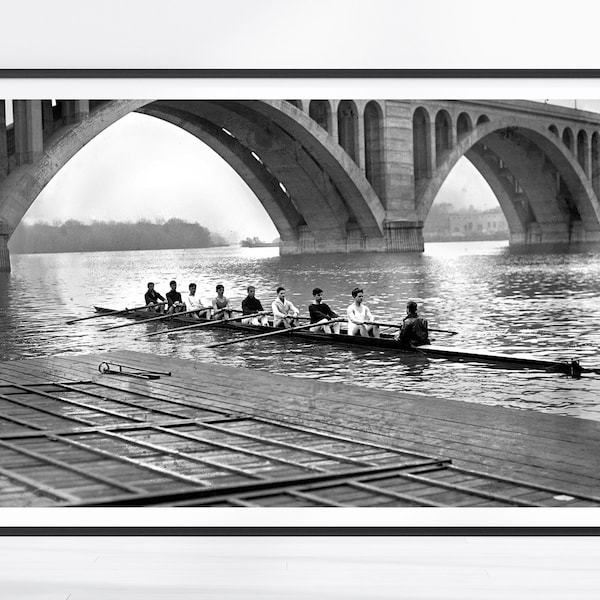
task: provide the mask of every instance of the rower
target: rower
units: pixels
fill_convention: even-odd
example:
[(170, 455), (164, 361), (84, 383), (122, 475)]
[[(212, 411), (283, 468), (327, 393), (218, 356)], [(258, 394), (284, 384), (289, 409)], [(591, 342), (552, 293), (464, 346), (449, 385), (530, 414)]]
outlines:
[(407, 315), (403, 320), (402, 326), (398, 333), (395, 335), (395, 339), (399, 341), (402, 345), (415, 346), (429, 344), (428, 331), (428, 324), (427, 320), (419, 316), (417, 312), (417, 303), (413, 301), (408, 301), (406, 309)]
[(364, 294), (362, 288), (356, 287), (351, 292), (354, 302), (347, 308), (348, 326), (348, 335), (355, 335), (359, 334), (364, 337), (369, 337), (369, 335), (376, 338), (380, 338), (379, 326), (374, 324), (375, 318), (367, 306), (363, 302)]
[(147, 290), (144, 297), (148, 312), (157, 312), (162, 314), (164, 311), (164, 304), (161, 304), (159, 301), (165, 302), (165, 298), (158, 292), (154, 288), (154, 283), (150, 281), (147, 285)]
[(248, 324), (268, 326), (269, 324), (267, 314), (264, 310), (261, 301), (255, 297), (255, 287), (251, 285), (247, 287), (247, 297), (242, 302), (242, 314), (247, 315), (259, 313), (263, 313), (254, 317), (242, 320), (242, 324)]
[(210, 318), (210, 307), (204, 307), (200, 298), (196, 296), (197, 287), (195, 283), (189, 283), (189, 295), (185, 298), (186, 311), (199, 311), (190, 314), (195, 318), (200, 318), (200, 314), (207, 318)]
[[(312, 292), (314, 300), (309, 306), (309, 310), (311, 323), (315, 323), (317, 326), (309, 330), (312, 332), (319, 332), (321, 331), (328, 334), (332, 334), (332, 329), (329, 324), (324, 324), (333, 319), (339, 319), (339, 315), (334, 312), (328, 305), (322, 301), (323, 297), (323, 290), (317, 286)], [(333, 333), (338, 334), (340, 333), (340, 321), (333, 323)]]
[(286, 290), (282, 285), (277, 288), (277, 298), (272, 302), (273, 322), (273, 327), (278, 327), (283, 324), (283, 327), (288, 328), (296, 326), (298, 322), (297, 318), (299, 314), (299, 310), (290, 301), (285, 298)]
[(169, 282), (170, 287), (170, 291), (166, 295), (167, 300), (168, 304), (168, 313), (171, 314), (178, 312), (181, 312), (185, 310), (185, 305), (182, 299), (181, 293), (176, 290), (177, 285), (175, 280)]
[(219, 319), (230, 318), (232, 315), (232, 310), (229, 305), (229, 301), (224, 295), (224, 287), (221, 283), (216, 286), (217, 297), (212, 300), (212, 306), (213, 312), (212, 319)]

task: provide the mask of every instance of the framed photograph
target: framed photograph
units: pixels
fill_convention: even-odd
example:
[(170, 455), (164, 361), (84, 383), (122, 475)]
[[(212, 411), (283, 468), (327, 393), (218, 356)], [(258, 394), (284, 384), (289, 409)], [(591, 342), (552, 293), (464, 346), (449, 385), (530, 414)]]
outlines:
[(85, 7), (68, 0), (49, 5), (8, 7), (0, 47), (0, 346), (0, 590), (27, 600), (195, 597), (378, 598), (591, 598), (598, 586), (598, 378), (599, 86), (594, 11), (577, 0), (559, 14), (508, 0), (492, 13), (467, 1), (409, 5), (375, 0), (364, 8), (338, 2), (205, 5), (186, 1)]
[[(360, 507), (361, 523), (386, 526), (433, 523), (418, 507), (557, 507), (578, 525), (578, 516), (567, 508), (598, 505), (598, 451), (597, 250), (600, 239), (600, 126), (598, 85), (595, 80), (426, 77), (372, 77), (373, 73), (313, 72), (301, 79), (280, 71), (274, 78), (192, 77), (168, 78), (6, 79), (3, 135), (0, 141), (3, 333), (0, 393), (7, 421), (0, 440), (15, 461), (4, 467), (7, 487), (2, 501), (9, 506), (157, 506)], [(309, 510), (279, 524), (322, 524), (322, 513)], [(328, 511), (327, 522), (348, 525), (354, 513)], [(461, 511), (439, 512), (444, 525), (463, 525)], [(510, 511), (510, 525), (532, 524), (530, 512)], [(204, 525), (211, 511), (195, 511), (195, 524)], [(549, 512), (541, 511), (533, 519), (547, 525)], [(391, 507), (384, 516), (365, 507)], [(487, 511), (477, 523), (492, 524)]]

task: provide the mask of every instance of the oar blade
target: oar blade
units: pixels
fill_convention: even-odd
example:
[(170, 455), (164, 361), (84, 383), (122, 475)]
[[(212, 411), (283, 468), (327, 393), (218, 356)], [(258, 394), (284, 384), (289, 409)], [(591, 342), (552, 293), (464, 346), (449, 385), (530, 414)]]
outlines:
[(432, 328), (429, 328), (429, 332), (430, 331), (438, 333), (445, 333), (454, 336), (454, 335), (458, 335), (459, 332), (448, 330)]

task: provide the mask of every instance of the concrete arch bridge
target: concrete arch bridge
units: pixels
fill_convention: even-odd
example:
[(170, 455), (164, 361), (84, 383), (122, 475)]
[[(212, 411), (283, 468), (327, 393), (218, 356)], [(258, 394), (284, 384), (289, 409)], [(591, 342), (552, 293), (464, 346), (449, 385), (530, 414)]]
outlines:
[(99, 133), (130, 112), (143, 113), (170, 122), (202, 140), (229, 163), (256, 194), (281, 235), (281, 254), (348, 252), (400, 252), (423, 251), (423, 223), (444, 180), (460, 158), (466, 155), (490, 185), (509, 223), (511, 244), (600, 242), (600, 114), (528, 101), (338, 100), (58, 100), (14, 100), (13, 105), (14, 122), (6, 127), (5, 102), (0, 102), (0, 271), (11, 269), (7, 241), (42, 189), (70, 158)]

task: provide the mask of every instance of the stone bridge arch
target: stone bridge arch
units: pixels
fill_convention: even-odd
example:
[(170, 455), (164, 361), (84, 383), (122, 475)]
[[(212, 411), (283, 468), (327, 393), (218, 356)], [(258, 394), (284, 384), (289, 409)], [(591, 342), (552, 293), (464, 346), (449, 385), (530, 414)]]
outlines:
[(480, 122), (471, 130), (461, 129), (456, 145), (446, 152), (430, 177), (420, 181), (416, 191), (415, 204), (418, 217), (424, 221), (443, 183), (460, 158), (467, 157), (488, 183), (496, 196), (508, 222), (512, 244), (600, 241), (600, 204), (584, 166), (571, 145), (567, 144), (548, 127), (517, 117), (502, 117)]
[(140, 112), (171, 123), (202, 140), (229, 163), (254, 192), (281, 233), (281, 253), (370, 252), (423, 251), (422, 227), (434, 199), (446, 177), (460, 158), (466, 155), (491, 186), (508, 220), (513, 244), (600, 242), (600, 115), (527, 101), (483, 100), (300, 100), (59, 100), (16, 100), (15, 127), (5, 127), (4, 105), (0, 104), (0, 270), (10, 269), (6, 242), (41, 190), (78, 150), (114, 122), (131, 112)]
[(14, 164), (5, 178), (0, 180), (0, 222), (6, 232), (12, 233), (41, 191), (66, 163), (91, 140), (122, 117), (136, 110), (147, 102), (142, 100), (116, 100), (98, 109), (94, 115), (80, 122), (62, 127), (44, 140), (44, 148), (30, 163)]
[(280, 233), (283, 253), (346, 251), (371, 249), (380, 250), (385, 246), (384, 223), (386, 209), (361, 170), (325, 129), (305, 112), (302, 103), (283, 100), (237, 101), (163, 101), (137, 100), (133, 101), (109, 101), (80, 122), (61, 129), (44, 142), (43, 154), (31, 164), (14, 167), (0, 185), (0, 218), (4, 231), (9, 236), (47, 183), (80, 149), (102, 131), (127, 114), (134, 111), (162, 119), (186, 130), (207, 144), (231, 165), (258, 197)]
[(302, 109), (287, 101), (155, 101), (137, 111), (155, 116), (185, 129), (206, 143), (233, 167), (261, 201), (281, 235), (283, 252), (318, 252), (360, 250), (370, 243), (382, 243), (385, 210), (379, 198), (361, 170), (324, 128)]

